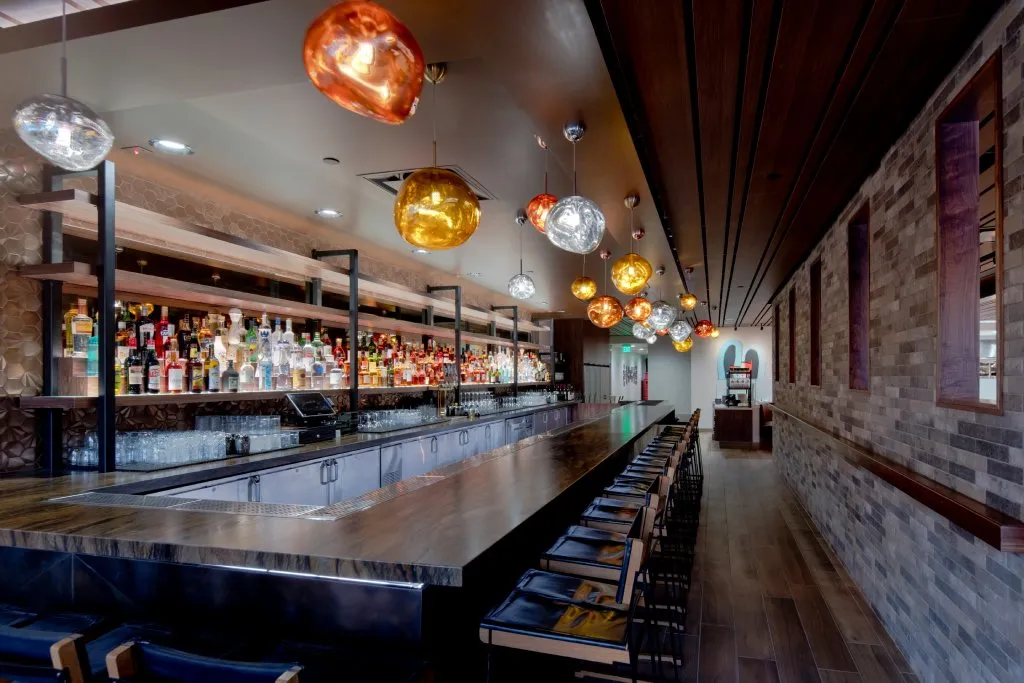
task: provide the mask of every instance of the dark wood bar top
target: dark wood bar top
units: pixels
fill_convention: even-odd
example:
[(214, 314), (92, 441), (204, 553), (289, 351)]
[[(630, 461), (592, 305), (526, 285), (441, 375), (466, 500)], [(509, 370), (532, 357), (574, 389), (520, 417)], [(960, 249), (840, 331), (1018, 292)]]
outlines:
[(417, 584), (461, 586), (465, 567), (568, 490), (571, 486), (674, 412), (671, 406), (634, 404), (623, 406), (577, 426), (531, 438), (506, 447), (508, 453), (457, 472), (432, 484), (383, 501), (374, 507), (332, 521), (134, 507), (107, 507), (52, 503), (48, 500), (102, 487), (157, 478), (161, 473), (79, 473), (50, 479), (20, 478), (0, 480), (0, 545), (135, 559), (244, 568), (258, 571), (283, 572)]

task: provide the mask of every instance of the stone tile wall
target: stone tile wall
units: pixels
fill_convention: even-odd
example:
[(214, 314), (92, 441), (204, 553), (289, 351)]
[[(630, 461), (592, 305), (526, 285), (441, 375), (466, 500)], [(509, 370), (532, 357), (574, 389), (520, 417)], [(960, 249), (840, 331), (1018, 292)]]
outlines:
[(854, 466), (842, 457), (844, 444), (777, 411), (774, 418), (776, 463), (821, 532), (854, 579), (923, 683), (1006, 683), (1024, 681), (1024, 555), (997, 551), (860, 467)]
[[(1015, 517), (1024, 520), (1024, 194), (1024, 138), (1021, 30), (1024, 25), (1024, 0), (1009, 1), (921, 112), (778, 297), (780, 381), (774, 383), (775, 403), (821, 430), (776, 413), (774, 452), (779, 468), (925, 683), (1024, 682), (1024, 555), (999, 552), (841, 456), (846, 446), (829, 435), (840, 436)], [(935, 403), (937, 284), (933, 126), (937, 115), (999, 46), (1003, 62), (1004, 167), (1003, 416), (937, 407)], [(866, 201), (870, 206), (870, 391), (852, 391), (848, 379), (848, 310), (847, 223)], [(821, 387), (809, 385), (809, 267), (819, 257), (822, 263)], [(796, 291), (796, 383), (789, 383), (789, 290)]]
[[(907, 466), (932, 479), (1020, 519), (1024, 519), (1024, 239), (1024, 137), (1021, 30), (1024, 19), (1024, 2), (1016, 0), (1007, 4), (891, 150), (776, 300), (780, 302), (780, 380), (774, 383), (774, 400), (794, 414)], [(1003, 46), (1004, 177), (1003, 406), (1003, 416), (937, 407), (935, 403), (937, 290), (934, 124), (937, 115), (996, 49)], [(870, 207), (870, 392), (849, 389), (847, 223), (866, 201)], [(821, 386), (810, 386), (809, 311), (809, 267), (817, 257), (822, 261)], [(789, 384), (788, 297), (790, 288), (796, 288), (796, 383)]]
[[(38, 394), (42, 378), (41, 305), (39, 284), (16, 275), (18, 266), (42, 262), (41, 213), (18, 206), (17, 195), (41, 191), (41, 164), (39, 158), (26, 147), (11, 130), (0, 130), (0, 331), (0, 472), (35, 466), (36, 425), (31, 411), (24, 411), (17, 407), (17, 396)], [(353, 246), (363, 249), (363, 244), (342, 244), (309, 221), (302, 221), (245, 197), (220, 190), (206, 195), (195, 189), (194, 179), (183, 189), (162, 178), (160, 182), (143, 174), (143, 170), (132, 165), (133, 173), (119, 167), (116, 176), (116, 193), (119, 200), (224, 233), (245, 238), (304, 255), (316, 248)], [(420, 291), (442, 279), (451, 279), (450, 274), (421, 272), (361, 251), (360, 270), (363, 274)], [(174, 428), (190, 415), (189, 411), (149, 408), (118, 411), (120, 421), (133, 427)], [(464, 304), (488, 310), (492, 304), (508, 304), (508, 298), (468, 284), (463, 293)], [(94, 424), (94, 411), (75, 411), (69, 417), (67, 439)], [(88, 190), (95, 189), (95, 180), (85, 179), (69, 183)], [(520, 317), (529, 319), (529, 313), (524, 310)]]

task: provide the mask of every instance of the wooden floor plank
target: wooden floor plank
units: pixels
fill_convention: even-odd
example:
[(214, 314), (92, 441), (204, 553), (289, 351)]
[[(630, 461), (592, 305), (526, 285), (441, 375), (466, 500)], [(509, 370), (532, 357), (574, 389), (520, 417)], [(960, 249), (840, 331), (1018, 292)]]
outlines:
[(857, 673), (843, 672), (820, 669), (819, 672), (822, 683), (865, 683), (861, 676)]
[(766, 614), (775, 651), (775, 658), (781, 683), (820, 683), (820, 679), (807, 638), (800, 621), (795, 603), (792, 599), (770, 597), (765, 599)]
[(757, 548), (757, 567), (758, 579), (765, 595), (771, 597), (790, 598), (791, 594), (783, 565), (777, 547), (765, 545)]
[(683, 649), (684, 665), (680, 676), (681, 683), (698, 683), (699, 657), (699, 637), (688, 635), (683, 638)]
[(760, 586), (756, 581), (746, 581), (739, 579), (733, 579), (733, 588), (734, 627), (736, 631), (737, 656), (755, 659), (773, 659), (774, 655), (763, 602)]
[(864, 614), (848, 589), (844, 585), (828, 582), (822, 582), (819, 586), (820, 591), (830, 610), (845, 640), (849, 643), (857, 643), (877, 645), (881, 645), (880, 639), (872, 622)]
[(809, 642), (813, 656), (818, 667), (831, 670), (853, 672), (857, 671), (846, 645), (824, 600), (816, 587), (792, 585), (791, 589), (800, 619)]
[(851, 587), (850, 592), (862, 612), (874, 628), (877, 639), (890, 655), (898, 670), (903, 673), (913, 673), (911, 668), (898, 646), (894, 643), (881, 621), (859, 589)]
[(737, 679), (737, 661), (735, 651), (735, 643), (734, 630), (728, 627), (711, 625), (703, 625), (700, 638), (699, 657), (699, 670), (698, 679), (699, 683), (735, 683)]
[(911, 673), (904, 672), (903, 674), (904, 683), (920, 683), (920, 679), (915, 675)]
[(779, 677), (775, 662), (770, 660), (756, 659), (741, 657), (738, 660), (738, 677), (739, 683), (780, 683)]
[(694, 635), (699, 635), (701, 622), (702, 606), (702, 582), (693, 580), (687, 598), (687, 610), (684, 628), (686, 633)]
[(862, 678), (871, 683), (904, 683), (903, 677), (894, 664), (885, 649), (879, 645), (853, 644), (850, 649)]
[(732, 626), (734, 622), (733, 615), (733, 604), (730, 581), (727, 574), (708, 575), (702, 583), (702, 589), (703, 595), (701, 620), (702, 624)]

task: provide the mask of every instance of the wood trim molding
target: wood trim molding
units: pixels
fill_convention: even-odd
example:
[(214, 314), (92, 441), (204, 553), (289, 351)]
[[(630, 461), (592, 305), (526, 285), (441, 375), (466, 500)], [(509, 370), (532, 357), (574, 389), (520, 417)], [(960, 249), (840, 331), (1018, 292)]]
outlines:
[[(914, 500), (998, 550), (1005, 552), (1024, 553), (1024, 522), (975, 500), (847, 439), (832, 433), (774, 404), (773, 409), (805, 428), (812, 430), (836, 443), (840, 448), (830, 449), (851, 464), (866, 470), (901, 491)], [(776, 448), (781, 447), (776, 436)]]

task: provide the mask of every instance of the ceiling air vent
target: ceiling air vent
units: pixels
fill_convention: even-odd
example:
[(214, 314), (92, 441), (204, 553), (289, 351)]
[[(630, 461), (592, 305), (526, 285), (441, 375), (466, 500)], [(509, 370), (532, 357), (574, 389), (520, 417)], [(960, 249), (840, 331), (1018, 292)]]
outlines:
[[(358, 175), (391, 195), (396, 196), (404, 180), (418, 169), (401, 170), (360, 174)], [(470, 186), (476, 194), (479, 201), (496, 200), (496, 196), (475, 179), (468, 174), (457, 165), (446, 165), (441, 167), (456, 174)]]

